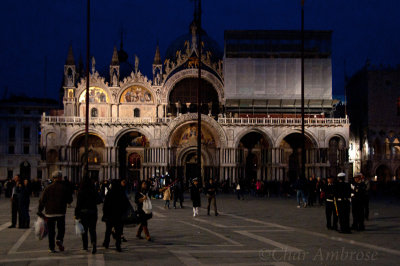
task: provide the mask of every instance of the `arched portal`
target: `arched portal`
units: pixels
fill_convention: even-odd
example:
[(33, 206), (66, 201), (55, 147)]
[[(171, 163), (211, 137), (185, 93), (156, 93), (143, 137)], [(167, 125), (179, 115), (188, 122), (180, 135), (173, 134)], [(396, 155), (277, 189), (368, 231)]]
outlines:
[[(284, 138), (280, 144), (280, 149), (283, 151), (282, 158), (280, 158), (285, 166), (285, 179), (289, 180), (291, 183), (295, 181), (299, 175), (301, 177), (302, 158), (302, 154), (301, 149), (303, 139), (301, 133), (293, 133), (288, 135)], [(314, 148), (312, 141), (306, 136), (305, 143), (306, 154)], [(306, 166), (306, 177), (313, 175), (312, 170)]]
[[(169, 146), (172, 154), (172, 158), (177, 158), (171, 163), (173, 163), (170, 167), (172, 174), (179, 178), (183, 178), (187, 182), (192, 178), (198, 175), (198, 169), (196, 168), (197, 162), (197, 138), (198, 132), (196, 123), (192, 121), (189, 121), (176, 128), (169, 140)], [(219, 176), (219, 148), (217, 147), (218, 137), (216, 132), (206, 123), (202, 123), (201, 138), (202, 151), (201, 164), (201, 169), (202, 181), (207, 180), (211, 177), (216, 178)]]
[(26, 179), (30, 179), (31, 175), (31, 166), (29, 162), (27, 161), (25, 161), (20, 164), (20, 176), (21, 180)]
[[(197, 89), (199, 84), (198, 79), (194, 78), (186, 78), (176, 83), (169, 96), (169, 100), (170, 108), (169, 113), (176, 115), (178, 112), (183, 114), (191, 112), (197, 112)], [(219, 112), (219, 107), (218, 94), (217, 92), (211, 83), (203, 79), (202, 78), (201, 85), (201, 96), (200, 94), (201, 112), (204, 114), (208, 114), (217, 115)]]
[(384, 183), (392, 181), (391, 180), (391, 173), (389, 167), (388, 167), (385, 165), (380, 165), (376, 170), (377, 181), (380, 182)]
[[(268, 152), (270, 145), (265, 136), (258, 132), (249, 132), (241, 138), (238, 147), (238, 162), (240, 167), (238, 177), (240, 179), (249, 185), (251, 182), (255, 183), (257, 179), (265, 180), (268, 175), (267, 172), (267, 165), (269, 161), (269, 157)], [(234, 180), (237, 182), (238, 180)]]
[(124, 134), (117, 142), (118, 152), (119, 177), (126, 179), (131, 182), (139, 181), (142, 174), (142, 167), (145, 148), (149, 147), (149, 142), (147, 137), (141, 133), (137, 131), (131, 131)]
[(81, 134), (74, 139), (71, 146), (73, 166), (72, 169), (72, 176), (71, 178), (73, 182), (79, 182), (83, 176), (83, 168), (85, 160), (88, 158), (88, 163), (89, 177), (96, 180), (103, 179), (105, 174), (105, 170), (101, 164), (105, 162), (105, 145), (103, 140), (98, 136), (93, 134), (89, 134), (88, 141), (88, 152), (87, 158), (85, 153), (85, 135)]

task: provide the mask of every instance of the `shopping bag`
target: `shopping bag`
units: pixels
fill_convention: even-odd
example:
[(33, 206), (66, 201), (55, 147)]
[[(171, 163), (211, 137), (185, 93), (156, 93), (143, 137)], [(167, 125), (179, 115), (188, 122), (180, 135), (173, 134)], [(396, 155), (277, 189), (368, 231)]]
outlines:
[(80, 235), (84, 233), (85, 231), (83, 225), (78, 221), (80, 220), (75, 220), (75, 231), (76, 235)]
[(147, 199), (143, 201), (143, 210), (145, 213), (146, 214), (151, 214), (152, 212), (152, 204), (150, 198), (147, 198)]
[(40, 240), (41, 240), (47, 236), (48, 232), (47, 223), (43, 218), (40, 217), (39, 216), (35, 222), (34, 226), (35, 230), (35, 236)]
[(139, 220), (138, 214), (130, 204), (127, 210), (123, 215), (122, 217), (122, 221), (124, 225), (135, 225), (139, 223), (140, 223), (140, 218)]

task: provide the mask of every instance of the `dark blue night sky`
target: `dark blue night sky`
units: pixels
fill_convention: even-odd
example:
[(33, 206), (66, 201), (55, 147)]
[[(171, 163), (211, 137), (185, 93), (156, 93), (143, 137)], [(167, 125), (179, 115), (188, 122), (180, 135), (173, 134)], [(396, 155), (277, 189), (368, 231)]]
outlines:
[[(40, 97), (44, 96), (45, 78), (44, 72), (45, 58), (47, 58), (47, 97), (57, 98), (63, 75), (63, 67), (67, 54), (69, 44), (72, 43), (76, 63), (80, 54), (85, 58), (86, 32), (86, 0), (2, 0), (0, 15), (1, 34), (0, 51), (0, 97), (3, 97), (6, 86), (9, 93)], [(374, 65), (396, 65), (400, 63), (400, 0), (305, 0), (305, 29), (333, 30), (332, 54), (333, 64), (333, 85), (335, 97), (339, 97), (343, 94), (344, 80), (344, 63), (346, 60), (346, 71), (349, 76), (363, 66), (368, 58)], [(114, 44), (119, 47), (122, 28), (124, 33), (124, 50), (128, 52), (132, 63), (135, 54), (139, 56), (141, 72), (150, 75), (157, 40), (160, 45), (161, 56), (163, 57), (168, 46), (174, 39), (188, 31), (188, 27), (193, 18), (193, 2), (189, 0), (92, 0), (91, 49), (99, 69), (110, 64)], [(224, 29), (300, 29), (300, 0), (203, 0), (203, 29), (223, 47)]]

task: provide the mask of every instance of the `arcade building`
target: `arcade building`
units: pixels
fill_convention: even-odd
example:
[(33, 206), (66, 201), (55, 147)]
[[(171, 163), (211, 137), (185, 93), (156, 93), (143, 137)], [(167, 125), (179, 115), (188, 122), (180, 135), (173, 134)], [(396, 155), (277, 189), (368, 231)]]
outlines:
[[(118, 178), (140, 180), (166, 173), (189, 180), (194, 177), (197, 158), (197, 107), (202, 111), (202, 145), (201, 172), (203, 181), (210, 177), (231, 183), (241, 179), (252, 179), (284, 181), (294, 181), (300, 172), (301, 164), (301, 70), (300, 31), (263, 30), (251, 31), (225, 31), (224, 50), (202, 30), (201, 105), (197, 106), (197, 79), (199, 66), (196, 31), (193, 23), (186, 33), (171, 43), (162, 59), (157, 45), (150, 79), (140, 72), (138, 59), (132, 64), (128, 63), (127, 54), (123, 49), (110, 51), (110, 63), (106, 71), (97, 70), (94, 57), (91, 64), (89, 99), (90, 108), (89, 147), (89, 168), (91, 175), (99, 180)], [(337, 101), (332, 98), (331, 31), (305, 31), (305, 92), (306, 176), (325, 177), (343, 171), (352, 171), (348, 163), (349, 129), (349, 119), (334, 116)], [(74, 182), (80, 181), (83, 171), (86, 79), (77, 66), (70, 46), (64, 69), (63, 109), (58, 116), (41, 116), (41, 158), (40, 165), (44, 178), (49, 177), (53, 171), (59, 169)]]

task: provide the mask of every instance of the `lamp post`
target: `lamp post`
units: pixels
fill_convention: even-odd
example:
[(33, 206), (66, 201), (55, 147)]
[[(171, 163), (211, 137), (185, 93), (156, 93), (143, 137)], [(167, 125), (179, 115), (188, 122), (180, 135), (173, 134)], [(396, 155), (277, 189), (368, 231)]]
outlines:
[(84, 171), (83, 178), (85, 179), (89, 178), (88, 166), (89, 162), (88, 154), (89, 150), (88, 150), (89, 128), (89, 84), (90, 80), (89, 73), (89, 69), (90, 47), (90, 0), (87, 0), (87, 35), (86, 56), (86, 94), (85, 101), (86, 105), (85, 122), (85, 144), (84, 167)]
[(302, 151), (301, 158), (302, 165), (301, 166), (301, 178), (306, 178), (305, 171), (306, 150), (305, 149), (305, 126), (304, 115), (305, 117), (304, 110), (304, 0), (302, 0), (301, 3), (301, 133), (302, 137), (301, 150)]
[(202, 184), (201, 171), (201, 56), (202, 52), (201, 43), (201, 0), (197, 0), (196, 2), (195, 0), (195, 14), (194, 12), (196, 26), (197, 28), (197, 38), (198, 60), (198, 76), (197, 99), (197, 126), (198, 130), (197, 135), (197, 176)]

